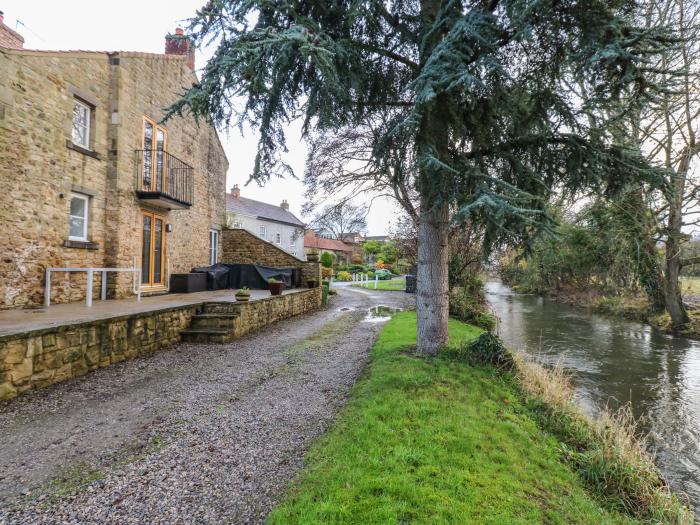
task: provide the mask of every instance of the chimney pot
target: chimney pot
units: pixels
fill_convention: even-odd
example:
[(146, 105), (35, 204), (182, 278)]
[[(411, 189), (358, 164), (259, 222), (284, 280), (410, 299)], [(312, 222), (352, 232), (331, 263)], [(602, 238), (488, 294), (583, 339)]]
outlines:
[(231, 195), (235, 198), (239, 198), (240, 196), (240, 189), (238, 185), (239, 184), (234, 184), (233, 188), (231, 190)]
[(286, 199), (284, 199), (281, 204), (280, 207), (285, 210), (288, 211), (289, 211), (289, 205)]
[(184, 35), (184, 32), (183, 28), (179, 27), (178, 26), (175, 30), (175, 34), (178, 35)]

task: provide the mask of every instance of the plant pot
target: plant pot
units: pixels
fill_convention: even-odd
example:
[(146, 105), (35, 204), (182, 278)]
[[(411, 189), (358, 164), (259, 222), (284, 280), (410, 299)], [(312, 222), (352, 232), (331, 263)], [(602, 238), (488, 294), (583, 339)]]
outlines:
[(247, 302), (250, 300), (250, 296), (249, 294), (245, 295), (241, 294), (235, 294), (235, 297), (238, 302)]
[(319, 254), (315, 253), (310, 253), (308, 254), (307, 255), (307, 261), (312, 262), (319, 262)]
[(285, 283), (281, 282), (276, 282), (278, 283), (268, 283), (268, 288), (273, 296), (276, 295), (281, 295), (285, 287)]
[(312, 279), (307, 281), (307, 287), (310, 288), (316, 288), (318, 284), (317, 280)]

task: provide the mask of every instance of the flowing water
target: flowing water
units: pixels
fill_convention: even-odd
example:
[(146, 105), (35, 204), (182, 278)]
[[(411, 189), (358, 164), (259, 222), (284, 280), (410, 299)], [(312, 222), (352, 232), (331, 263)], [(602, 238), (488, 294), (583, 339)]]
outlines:
[(649, 432), (649, 446), (663, 475), (677, 492), (686, 493), (696, 514), (700, 516), (700, 342), (666, 335), (640, 323), (598, 314), (536, 296), (515, 294), (509, 287), (497, 282), (490, 282), (486, 284), (487, 298), (500, 319), (499, 334), (509, 346), (549, 364), (559, 363), (572, 373), (576, 400), (583, 410), (592, 415), (605, 405), (613, 409), (629, 402), (642, 431)]

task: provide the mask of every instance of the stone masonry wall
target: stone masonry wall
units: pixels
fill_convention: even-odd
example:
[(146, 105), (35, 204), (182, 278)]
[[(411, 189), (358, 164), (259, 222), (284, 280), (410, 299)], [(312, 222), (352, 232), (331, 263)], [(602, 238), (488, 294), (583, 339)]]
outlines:
[[(122, 53), (39, 51), (0, 48), (0, 222), (11, 235), (0, 236), (0, 309), (42, 305), (45, 267), (124, 267), (141, 266), (141, 210), (149, 210), (136, 196), (136, 150), (142, 149), (143, 116), (159, 121), (164, 111), (197, 78), (186, 64), (186, 57), (141, 53)], [(225, 179), (228, 163), (215, 130), (204, 123), (197, 124), (192, 117), (174, 118), (165, 124), (168, 134), (167, 151), (194, 168), (194, 203), (187, 210), (160, 210), (173, 231), (166, 234), (166, 273), (183, 272), (209, 263), (209, 229), (220, 229), (225, 213)], [(88, 244), (68, 241), (70, 191), (90, 195)], [(87, 151), (71, 146), (71, 125), (74, 96), (93, 105), (90, 147)], [(80, 273), (53, 275), (52, 303), (83, 301), (86, 274)], [(131, 274), (109, 274), (110, 297), (131, 295), (132, 278)], [(99, 294), (99, 281), (96, 275), (94, 293)]]
[(234, 337), (240, 337), (277, 321), (318, 309), (322, 303), (321, 287), (272, 297), (248, 303), (235, 303), (240, 317), (235, 319)]
[(320, 263), (304, 261), (295, 257), (271, 243), (265, 241), (243, 229), (229, 229), (222, 231), (222, 262), (227, 263), (254, 264), (273, 267), (294, 267), (301, 268), (302, 274), (302, 286), (306, 286), (307, 280), (314, 280), (320, 283), (321, 277)]
[[(0, 400), (9, 399), (31, 390), (41, 388), (73, 378), (82, 376), (92, 370), (164, 348), (181, 340), (180, 332), (189, 326), (193, 315), (203, 307), (204, 302), (192, 305), (34, 331), (0, 338)], [(239, 337), (280, 320), (317, 309), (321, 304), (321, 288), (298, 291), (251, 302), (234, 304), (238, 315), (235, 321), (234, 337)]]
[(181, 329), (187, 328), (198, 306), (197, 305), (137, 314), (115, 318), (40, 330), (19, 335), (6, 336), (0, 339), (0, 400), (11, 398), (28, 390), (40, 388), (72, 378), (81, 376), (92, 370), (154, 351), (179, 341)]

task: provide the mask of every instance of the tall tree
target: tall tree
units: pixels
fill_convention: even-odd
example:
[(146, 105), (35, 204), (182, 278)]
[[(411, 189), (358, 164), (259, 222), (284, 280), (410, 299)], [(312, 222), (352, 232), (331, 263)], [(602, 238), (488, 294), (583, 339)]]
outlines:
[(682, 298), (679, 279), (682, 266), (693, 261), (684, 261), (681, 256), (683, 244), (688, 240), (687, 227), (698, 226), (700, 213), (697, 206), (700, 195), (700, 177), (692, 168), (700, 153), (700, 141), (697, 136), (700, 125), (700, 6), (696, 0), (650, 0), (639, 16), (648, 27), (672, 27), (679, 38), (679, 43), (650, 65), (654, 73), (650, 81), (667, 87), (638, 112), (631, 113), (629, 120), (634, 130), (634, 137), (649, 160), (664, 169), (665, 183), (649, 191), (648, 197), (651, 201), (651, 208), (656, 218), (656, 227), (651, 233), (665, 245), (664, 285), (663, 289), (666, 308), (672, 320), (673, 328), (677, 330), (683, 328), (689, 320)]
[[(664, 47), (665, 34), (639, 27), (624, 14), (636, 4), (633, 0), (341, 0), (334, 2), (290, 0), (211, 0), (194, 18), (189, 31), (199, 44), (216, 38), (218, 47), (200, 79), (170, 110), (169, 115), (187, 110), (220, 123), (251, 123), (261, 134), (252, 178), (260, 180), (291, 171), (278, 155), (285, 150), (284, 125), (294, 118), (302, 117), (304, 133), (333, 133), (359, 125), (371, 125), (374, 132), (370, 161), (370, 169), (393, 184), (399, 157), (411, 168), (419, 201), (417, 318), (418, 350), (433, 355), (447, 342), (448, 290), (448, 233), (451, 207), (457, 210), (454, 218), (483, 224), (487, 246), (506, 239), (527, 238), (548, 225), (544, 202), (555, 189), (572, 192), (584, 187), (608, 191), (633, 178), (654, 175), (636, 152), (611, 141), (609, 119), (586, 120), (581, 108), (604, 108), (622, 92), (635, 94), (625, 100), (644, 102), (648, 60)], [(563, 84), (565, 78), (586, 84), (590, 97), (573, 97)]]
[[(354, 204), (348, 200), (344, 200), (337, 203), (325, 206), (316, 212), (311, 222), (311, 227), (328, 231), (335, 239), (342, 240), (346, 240), (349, 233), (364, 233), (367, 227), (367, 221), (366, 221), (368, 210), (366, 206)], [(305, 209), (309, 210), (308, 205)]]

